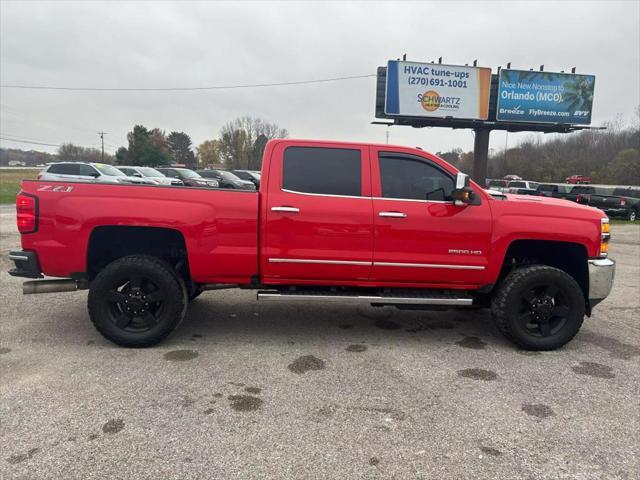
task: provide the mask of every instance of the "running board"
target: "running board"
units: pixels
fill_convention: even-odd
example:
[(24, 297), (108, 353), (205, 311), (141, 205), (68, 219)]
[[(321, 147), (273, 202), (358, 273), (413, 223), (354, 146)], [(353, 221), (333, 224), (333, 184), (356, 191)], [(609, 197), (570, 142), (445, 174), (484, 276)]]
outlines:
[(283, 292), (276, 290), (262, 290), (257, 292), (257, 299), (264, 301), (284, 300), (293, 301), (312, 301), (335, 302), (357, 302), (371, 304), (383, 304), (387, 305), (402, 304), (427, 305), (470, 306), (473, 304), (473, 298), (468, 296), (457, 296), (445, 294), (433, 293), (429, 292), (422, 295), (374, 295), (341, 293), (321, 292), (316, 293), (312, 292)]

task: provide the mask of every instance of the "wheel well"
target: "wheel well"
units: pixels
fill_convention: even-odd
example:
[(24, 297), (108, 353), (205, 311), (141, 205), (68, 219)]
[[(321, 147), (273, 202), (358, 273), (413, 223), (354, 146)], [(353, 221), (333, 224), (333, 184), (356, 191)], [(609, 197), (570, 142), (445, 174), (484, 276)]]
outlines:
[(152, 227), (110, 226), (102, 226), (94, 229), (89, 240), (87, 260), (87, 274), (88, 280), (92, 280), (105, 266), (115, 260), (129, 255), (140, 254), (155, 256), (167, 262), (179, 272), (186, 282), (190, 282), (190, 277), (187, 253), (184, 238), (181, 233), (173, 229)]
[(585, 300), (588, 304), (589, 279), (588, 272), (588, 260), (587, 249), (581, 244), (567, 242), (532, 240), (517, 240), (509, 245), (500, 274), (499, 281), (514, 269), (524, 265), (542, 264), (554, 267), (564, 271), (573, 277), (582, 289)]

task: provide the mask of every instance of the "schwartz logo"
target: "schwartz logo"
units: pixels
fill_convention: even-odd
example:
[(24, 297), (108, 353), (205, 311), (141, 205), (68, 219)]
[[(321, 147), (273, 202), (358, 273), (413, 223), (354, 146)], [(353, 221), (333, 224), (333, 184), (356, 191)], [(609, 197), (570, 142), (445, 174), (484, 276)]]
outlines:
[(520, 105), (519, 105), (509, 108), (500, 108), (500, 109), (499, 113), (504, 114), (520, 115), (524, 115), (525, 112), (522, 110)]
[(460, 108), (460, 97), (444, 96), (440, 96), (436, 90), (430, 90), (422, 94), (418, 94), (417, 99), (423, 109), (429, 112), (433, 112), (441, 108), (444, 110), (456, 110)]

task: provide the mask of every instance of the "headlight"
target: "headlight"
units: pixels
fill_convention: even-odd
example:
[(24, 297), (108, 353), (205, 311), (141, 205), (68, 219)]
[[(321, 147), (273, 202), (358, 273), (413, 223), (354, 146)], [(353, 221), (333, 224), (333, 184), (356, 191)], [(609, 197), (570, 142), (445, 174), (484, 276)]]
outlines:
[(600, 253), (599, 257), (607, 257), (608, 255), (609, 243), (611, 235), (610, 232), (610, 227), (611, 229), (609, 218), (606, 217), (601, 219), (601, 234)]

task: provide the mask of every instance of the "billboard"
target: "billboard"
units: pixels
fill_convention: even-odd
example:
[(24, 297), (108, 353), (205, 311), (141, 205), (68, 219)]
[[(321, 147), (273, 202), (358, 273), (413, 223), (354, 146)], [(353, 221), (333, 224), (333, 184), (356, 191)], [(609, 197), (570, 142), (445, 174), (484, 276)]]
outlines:
[(596, 76), (547, 72), (515, 70), (500, 70), (498, 84), (496, 117), (497, 121), (548, 123), (582, 124), (587, 125), (591, 123), (591, 118), (595, 80)]
[(485, 68), (399, 61), (388, 61), (384, 113), (389, 116), (398, 116), (473, 119), (484, 120), (488, 118), (491, 75), (491, 68)]

